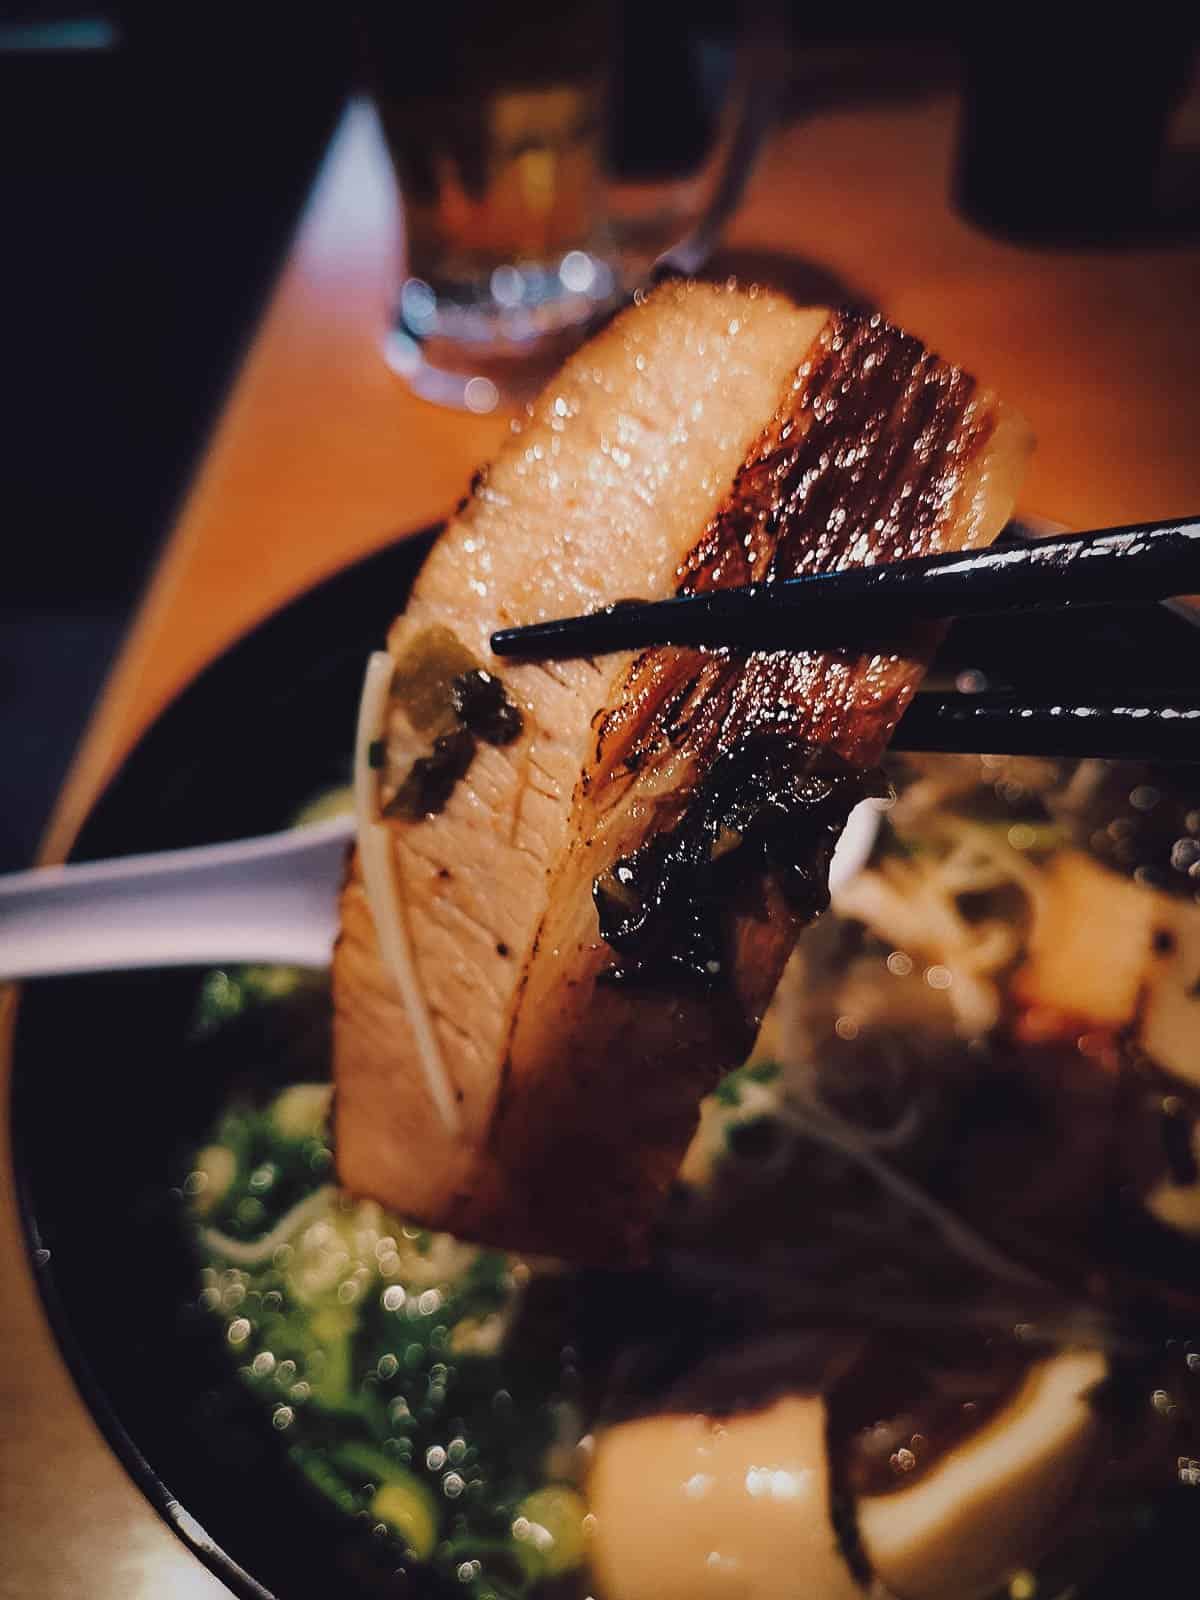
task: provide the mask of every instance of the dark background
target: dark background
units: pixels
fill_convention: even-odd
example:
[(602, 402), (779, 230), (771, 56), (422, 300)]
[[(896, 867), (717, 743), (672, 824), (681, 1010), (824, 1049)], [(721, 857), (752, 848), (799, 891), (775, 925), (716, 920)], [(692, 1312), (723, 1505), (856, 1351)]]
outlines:
[[(350, 82), (349, 25), (342, 5), (228, 4), (180, 0), (123, 8), (59, 2), (0, 9), (0, 121), (3, 153), (4, 443), (0, 458), (0, 870), (27, 865), (99, 686), (273, 278)], [(65, 48), (73, 37), (105, 41), (107, 48)], [(95, 23), (72, 34), (70, 21)]]

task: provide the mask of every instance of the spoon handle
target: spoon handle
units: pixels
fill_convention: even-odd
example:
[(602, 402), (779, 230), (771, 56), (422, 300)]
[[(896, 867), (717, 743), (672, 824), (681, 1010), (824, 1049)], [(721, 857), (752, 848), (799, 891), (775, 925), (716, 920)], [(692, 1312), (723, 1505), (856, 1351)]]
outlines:
[[(322, 967), (329, 965), (337, 929), (337, 903), (355, 820), (345, 815), (295, 830), (226, 844), (27, 871), (0, 878), (0, 981), (96, 971), (247, 962)], [(879, 809), (868, 800), (853, 811), (831, 862), (830, 885), (834, 891), (867, 861), (878, 826)]]
[(338, 817), (306, 827), (231, 843), (89, 863), (41, 868), (0, 877), (0, 981), (73, 973), (245, 961), (314, 966), (328, 965), (336, 929), (336, 901), (354, 825), (352, 817)]

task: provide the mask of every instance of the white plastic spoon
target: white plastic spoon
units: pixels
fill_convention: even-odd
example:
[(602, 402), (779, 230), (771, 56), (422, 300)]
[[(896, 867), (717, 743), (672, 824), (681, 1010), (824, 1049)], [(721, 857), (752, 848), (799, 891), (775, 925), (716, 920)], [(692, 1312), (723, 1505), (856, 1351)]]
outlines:
[[(344, 816), (281, 833), (212, 846), (37, 869), (0, 877), (0, 981), (94, 971), (247, 962), (323, 967), (329, 964), (337, 925), (337, 898), (355, 818)], [(879, 806), (868, 800), (854, 810), (835, 852), (829, 876), (832, 890), (848, 880), (867, 860), (879, 822)]]
[(319, 967), (329, 963), (336, 926), (337, 893), (354, 829), (354, 816), (347, 815), (280, 833), (218, 845), (31, 870), (0, 878), (0, 980), (94, 971), (238, 962), (260, 962)]

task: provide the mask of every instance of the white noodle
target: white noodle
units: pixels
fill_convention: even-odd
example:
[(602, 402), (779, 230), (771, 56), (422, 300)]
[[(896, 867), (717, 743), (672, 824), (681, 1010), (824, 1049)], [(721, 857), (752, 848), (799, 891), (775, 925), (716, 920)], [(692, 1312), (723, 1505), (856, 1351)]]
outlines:
[(843, 1121), (823, 1109), (802, 1107), (793, 1101), (781, 1105), (779, 1120), (794, 1131), (837, 1150), (864, 1168), (880, 1186), (933, 1223), (947, 1243), (975, 1267), (994, 1277), (1044, 1292), (1050, 1292), (1050, 1287), (1037, 1275), (1005, 1256), (923, 1190), (886, 1163)]
[(964, 916), (957, 901), (965, 894), (989, 892), (1014, 883), (1033, 905), (1042, 892), (1041, 871), (992, 830), (963, 818), (937, 819), (938, 832), (948, 848), (940, 852), (933, 849), (913, 861), (888, 857), (844, 886), (834, 901), (837, 913), (859, 920), (898, 949), (945, 966), (953, 977), (948, 996), (961, 1033), (971, 1037), (995, 1026), (1001, 1009), (997, 977), (1019, 952), (1019, 935), (1011, 925), (998, 919), (974, 923)]
[(429, 1093), (447, 1131), (458, 1132), (459, 1120), (454, 1094), (421, 989), (402, 906), (402, 886), (390, 830), (379, 820), (378, 797), (379, 776), (370, 763), (371, 746), (383, 737), (394, 664), (388, 652), (374, 652), (369, 659), (360, 703), (356, 741), (354, 783), (359, 857), (367, 900), (375, 926), (380, 952), (392, 976), (410, 1022), (418, 1057)]
[(242, 1266), (257, 1266), (268, 1262), (280, 1246), (288, 1242), (293, 1235), (324, 1211), (338, 1191), (334, 1185), (324, 1185), (295, 1205), (262, 1237), (253, 1241), (236, 1240), (211, 1227), (199, 1229), (199, 1236), (204, 1248), (212, 1254)]

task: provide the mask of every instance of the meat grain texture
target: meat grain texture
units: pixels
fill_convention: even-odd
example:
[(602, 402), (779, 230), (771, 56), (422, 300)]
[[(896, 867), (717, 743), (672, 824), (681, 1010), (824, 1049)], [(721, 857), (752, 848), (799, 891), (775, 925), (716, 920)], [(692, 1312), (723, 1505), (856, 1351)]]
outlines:
[[(767, 865), (751, 861), (720, 913), (725, 960), (719, 981), (611, 981), (620, 960), (599, 933), (593, 881), (680, 818), (719, 758), (753, 740), (811, 744), (865, 771), (876, 764), (936, 642), (935, 630), (914, 626), (888, 653), (735, 653), (677, 648), (548, 663), (496, 663), (488, 648), (494, 629), (593, 609), (615, 602), (986, 545), (1006, 522), (1031, 441), (1023, 422), (986, 390), (875, 315), (796, 307), (775, 293), (688, 283), (665, 286), (625, 313), (568, 362), (432, 549), (387, 645), (396, 658), (431, 625), (445, 628), (500, 677), (525, 719), (522, 737), (505, 747), (482, 745), (440, 814), (391, 823), (396, 878), (417, 975), (459, 1116), (454, 1129), (437, 1110), (415, 1058), (411, 1025), (382, 958), (357, 863), (346, 882), (334, 969), (337, 1161), (342, 1182), (422, 1222), (505, 1245), (601, 1260), (639, 1255), (692, 1133), (703, 1094), (746, 1054), (803, 920)], [(392, 711), (391, 732), (404, 743), (403, 710)]]

